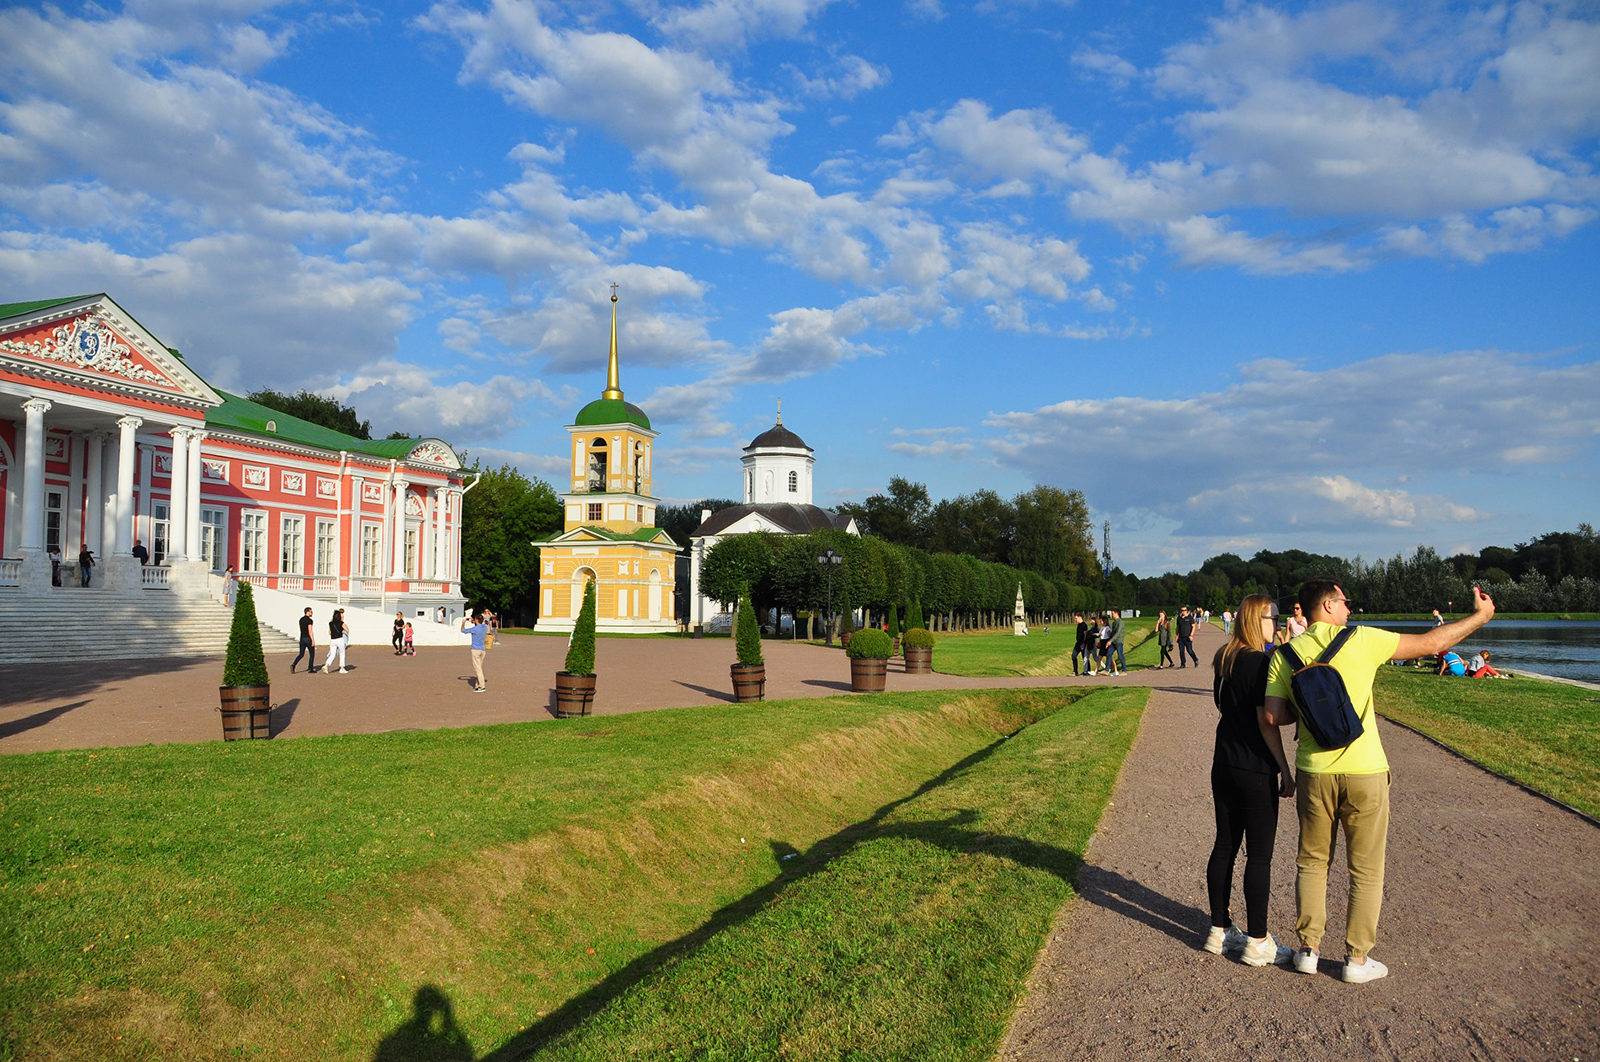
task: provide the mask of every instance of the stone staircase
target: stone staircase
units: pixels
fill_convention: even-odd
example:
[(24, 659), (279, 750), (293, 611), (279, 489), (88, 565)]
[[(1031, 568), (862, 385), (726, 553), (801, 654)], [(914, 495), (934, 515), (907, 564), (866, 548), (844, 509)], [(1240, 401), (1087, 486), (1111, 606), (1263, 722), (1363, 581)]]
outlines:
[[(215, 600), (185, 596), (167, 590), (137, 590), (121, 592), (103, 588), (62, 587), (37, 596), (11, 588), (0, 588), (0, 666), (7, 665), (159, 657), (223, 659), (232, 623), (232, 610)], [(262, 646), (268, 654), (296, 650), (296, 641), (262, 624)]]

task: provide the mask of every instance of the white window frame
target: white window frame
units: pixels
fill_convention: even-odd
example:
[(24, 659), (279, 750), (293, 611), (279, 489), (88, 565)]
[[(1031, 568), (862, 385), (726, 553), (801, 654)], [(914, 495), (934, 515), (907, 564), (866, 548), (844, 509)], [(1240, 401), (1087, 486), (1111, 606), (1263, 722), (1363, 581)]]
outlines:
[(360, 524), (360, 575), (370, 578), (381, 576), (383, 572), (383, 528), (381, 522), (364, 520)]
[(47, 552), (53, 550), (65, 552), (63, 548), (66, 537), (65, 530), (65, 503), (66, 491), (62, 489), (46, 489), (45, 494), (45, 543)]
[[(267, 524), (268, 512), (263, 509), (243, 509), (240, 514), (239, 571), (243, 573), (266, 574), (268, 569), (260, 565), (267, 559)], [(259, 562), (254, 566), (250, 563), (252, 559)]]
[(404, 537), (404, 572), (409, 578), (419, 578), (420, 544), (420, 523), (408, 521), (403, 531)]
[(226, 555), (227, 509), (201, 506), (200, 511), (200, 533), (201, 541), (195, 547), (201, 560), (207, 562), (211, 571), (222, 571)]
[(339, 574), (338, 531), (338, 520), (319, 517), (316, 521), (316, 533), (314, 567), (316, 575), (322, 577), (334, 577)]
[(296, 513), (285, 513), (280, 515), (280, 541), (278, 554), (280, 559), (280, 574), (295, 576), (303, 575), (305, 570), (305, 515)]
[(150, 540), (148, 548), (152, 563), (159, 564), (164, 561), (169, 551), (170, 541), (170, 502), (152, 500), (150, 510)]

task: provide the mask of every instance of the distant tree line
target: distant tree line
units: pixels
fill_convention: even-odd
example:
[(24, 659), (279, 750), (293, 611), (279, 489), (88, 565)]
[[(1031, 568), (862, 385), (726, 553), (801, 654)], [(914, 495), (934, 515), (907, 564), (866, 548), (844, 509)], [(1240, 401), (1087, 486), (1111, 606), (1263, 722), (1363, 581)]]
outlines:
[(1260, 551), (1247, 561), (1229, 552), (1211, 558), (1186, 575), (1171, 574), (1139, 580), (1114, 570), (1107, 592), (1112, 601), (1132, 595), (1145, 605), (1190, 603), (1216, 611), (1235, 606), (1246, 594), (1267, 593), (1286, 611), (1302, 582), (1317, 575), (1335, 578), (1361, 611), (1380, 613), (1429, 613), (1432, 609), (1466, 611), (1474, 584), (1481, 585), (1495, 600), (1498, 609), (1509, 612), (1549, 612), (1600, 611), (1600, 541), (1591, 524), (1581, 523), (1575, 532), (1551, 532), (1512, 547), (1490, 546), (1475, 554), (1465, 553), (1443, 558), (1432, 547), (1420, 546), (1411, 554), (1370, 562), (1307, 553), (1302, 551)]

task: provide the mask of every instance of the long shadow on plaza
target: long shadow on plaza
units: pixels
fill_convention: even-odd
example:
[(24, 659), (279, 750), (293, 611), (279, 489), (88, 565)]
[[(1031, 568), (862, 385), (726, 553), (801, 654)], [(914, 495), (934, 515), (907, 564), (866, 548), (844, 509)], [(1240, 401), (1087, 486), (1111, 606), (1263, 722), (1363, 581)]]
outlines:
[(885, 826), (884, 819), (903, 805), (945, 785), (991, 756), (1008, 739), (1002, 738), (968, 756), (917, 788), (913, 793), (882, 806), (868, 818), (823, 839), (803, 853), (782, 842), (771, 842), (780, 869), (776, 879), (713, 913), (705, 923), (681, 937), (643, 955), (484, 1056), (479, 1062), (515, 1062), (550, 1045), (667, 963), (690, 954), (717, 935), (756, 916), (791, 886), (821, 871), (865, 841), (880, 838), (910, 838), (963, 854), (981, 853), (1010, 859), (1022, 865), (1043, 869), (1071, 883), (1083, 865), (1080, 853), (1012, 836), (989, 833), (973, 827), (977, 814), (967, 809), (939, 820)]
[(198, 661), (191, 658), (148, 657), (91, 661), (68, 665), (54, 662), (0, 667), (0, 705), (37, 700), (63, 700), (90, 694), (110, 684), (200, 665), (214, 668), (220, 661), (220, 657)]
[(0, 740), (5, 739), (49, 723), (70, 711), (88, 704), (89, 700), (81, 700), (38, 712), (20, 719), (0, 723)]

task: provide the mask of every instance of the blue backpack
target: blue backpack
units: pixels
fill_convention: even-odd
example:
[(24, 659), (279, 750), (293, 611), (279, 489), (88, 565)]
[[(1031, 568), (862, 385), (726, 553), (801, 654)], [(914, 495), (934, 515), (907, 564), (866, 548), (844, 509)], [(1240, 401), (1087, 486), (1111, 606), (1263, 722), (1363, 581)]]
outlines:
[(1291, 668), (1291, 693), (1299, 718), (1319, 747), (1333, 751), (1346, 747), (1363, 733), (1363, 726), (1351, 703), (1341, 675), (1329, 663), (1355, 631), (1346, 626), (1315, 660), (1306, 665), (1286, 643), (1275, 650), (1284, 657)]

